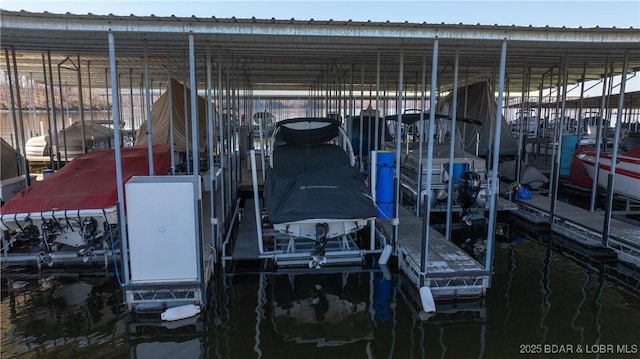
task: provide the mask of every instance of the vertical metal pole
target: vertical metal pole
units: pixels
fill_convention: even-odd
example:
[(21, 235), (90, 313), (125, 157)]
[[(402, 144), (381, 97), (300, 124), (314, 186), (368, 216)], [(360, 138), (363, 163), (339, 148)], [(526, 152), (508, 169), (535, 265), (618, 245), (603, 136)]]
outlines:
[[(464, 83), (465, 89), (464, 94), (463, 113), (463, 117), (467, 118), (468, 108), (468, 85), (469, 69), (467, 64), (465, 75), (465, 79)], [(465, 151), (467, 149), (466, 144), (466, 129), (467, 127), (465, 123), (463, 126), (463, 132), (462, 136)], [(475, 137), (476, 138), (475, 151), (475, 155), (478, 156), (479, 152), (479, 136), (477, 133)]]
[(105, 68), (105, 90), (107, 105), (107, 118), (111, 118), (111, 109), (109, 97), (109, 90), (108, 86), (109, 82), (109, 69)]
[(31, 71), (29, 74), (29, 92), (28, 96), (29, 98), (30, 122), (30, 138), (39, 135), (37, 134), (44, 135), (44, 134), (37, 131), (38, 127), (35, 116), (35, 94), (33, 73)]
[[(528, 136), (528, 124), (530, 112), (527, 105), (525, 113), (525, 91), (528, 91), (526, 80), (527, 76), (527, 60), (525, 57), (524, 61), (522, 77), (521, 97), (520, 116), (518, 146), (516, 156), (515, 171), (514, 176), (516, 183), (520, 183), (521, 164), (523, 151), (526, 146), (526, 140)], [(498, 143), (501, 140), (497, 139)]]
[(47, 74), (45, 58), (44, 54), (42, 54), (43, 77), (44, 81), (45, 92), (45, 96), (47, 112), (47, 127), (49, 140), (48, 145), (49, 143), (49, 154), (51, 170), (55, 168), (54, 164), (53, 153), (52, 148), (53, 148), (52, 144), (53, 142), (51, 128), (51, 115), (49, 97), (49, 92), (47, 86)]
[(431, 196), (432, 176), (433, 172), (432, 170), (435, 124), (436, 96), (439, 40), (435, 39), (433, 46), (431, 80), (430, 94), (429, 123), (427, 151), (426, 193), (424, 203), (424, 210), (421, 255), (421, 266), (420, 287), (425, 286), (425, 277), (428, 266), (428, 261), (430, 230)]
[(83, 95), (82, 80), (81, 69), (80, 54), (77, 54), (77, 77), (78, 89), (79, 107), (81, 127), (82, 145), (82, 153), (86, 153), (86, 136), (85, 121), (84, 112)]
[[(19, 129), (22, 146), (23, 153), (21, 153), (23, 170), (23, 174), (25, 175), (25, 180), (26, 186), (30, 186), (30, 179), (29, 168), (26, 157), (26, 143), (24, 129), (24, 122), (23, 117), (21, 97), (20, 84), (17, 67), (15, 49), (12, 45), (12, 51), (13, 65), (15, 84), (19, 126), (16, 130)], [(9, 68), (6, 70), (9, 71)]]
[(446, 228), (446, 232), (445, 234), (446, 240), (451, 240), (452, 207), (453, 199), (453, 168), (454, 162), (456, 133), (457, 111), (458, 85), (459, 55), (459, 50), (457, 47), (456, 49), (454, 65), (453, 93), (451, 111), (451, 124), (450, 149), (448, 170), (449, 178), (447, 192), (448, 193), (447, 200)]
[[(538, 90), (539, 90), (538, 97), (538, 105), (537, 112), (538, 116), (537, 121), (538, 121), (537, 126), (537, 138), (536, 151), (536, 155), (535, 157), (537, 162), (540, 155), (541, 146), (540, 145), (542, 141), (541, 138), (543, 134), (542, 133), (543, 128), (541, 128), (540, 121), (542, 121), (542, 113), (541, 108), (542, 110), (543, 92), (543, 85), (541, 82), (541, 84)], [(547, 150), (545, 144), (545, 156)]]
[(577, 146), (579, 143), (579, 141), (582, 134), (582, 126), (581, 126), (583, 106), (584, 92), (586, 79), (586, 70), (587, 64), (586, 61), (583, 65), (583, 70), (581, 78), (581, 86), (578, 113), (576, 117), (576, 126)]
[(394, 186), (395, 197), (394, 204), (394, 217), (392, 222), (393, 226), (393, 242), (392, 246), (395, 253), (398, 238), (399, 212), (400, 188), (400, 169), (401, 147), (401, 138), (400, 131), (402, 124), (402, 106), (404, 67), (404, 50), (402, 47), (400, 51), (399, 68), (398, 95), (397, 106), (397, 119), (395, 135), (396, 139), (396, 152), (394, 180), (395, 181)]
[(262, 230), (261, 213), (260, 202), (258, 190), (257, 173), (255, 150), (251, 149), (250, 152), (250, 157), (252, 173), (252, 180), (254, 200), (254, 206), (256, 226), (257, 237), (259, 253), (263, 254), (264, 251), (263, 246)]
[(568, 56), (565, 55), (564, 63), (563, 84), (563, 91), (561, 101), (560, 124), (556, 123), (557, 128), (559, 125), (558, 134), (558, 146), (557, 155), (554, 159), (555, 165), (554, 170), (551, 174), (552, 189), (551, 193), (550, 224), (553, 224), (556, 208), (557, 195), (559, 184), (560, 162), (562, 151), (562, 140), (565, 123), (565, 105), (568, 82)]
[[(11, 106), (13, 127), (14, 131), (16, 131), (16, 149), (22, 156), (26, 158), (26, 150), (24, 154), (21, 153), (21, 147), (20, 142), (17, 135), (18, 130), (18, 126), (15, 108), (16, 108), (14, 96), (13, 83), (11, 77), (10, 65), (8, 49), (5, 47), (5, 56), (7, 67), (7, 77), (9, 85), (9, 90)], [(24, 173), (22, 170), (18, 173)], [(16, 83), (17, 81), (17, 75), (16, 77)]]
[[(600, 159), (603, 137), (603, 130), (605, 103), (605, 96), (608, 88), (607, 84), (609, 80), (613, 82), (613, 79), (609, 79), (609, 75), (613, 75), (608, 73), (609, 65), (609, 55), (606, 56), (604, 71), (602, 90), (600, 112), (597, 119), (596, 142), (596, 154), (594, 164), (594, 172), (592, 186), (590, 207), (590, 211), (594, 213), (597, 198), (598, 196), (598, 187), (599, 179)], [(606, 145), (606, 132), (605, 134), (605, 147)]]
[(207, 103), (207, 130), (209, 173), (209, 183), (211, 187), (210, 196), (210, 221), (212, 238), (211, 243), (217, 254), (220, 249), (220, 245), (218, 242), (217, 231), (216, 202), (216, 191), (214, 159), (213, 151), (214, 149), (214, 139), (215, 137), (213, 119), (212, 85), (211, 53), (209, 45), (207, 41), (206, 59)]
[[(493, 153), (497, 155), (492, 156), (491, 177), (490, 199), (489, 212), (489, 220), (487, 232), (487, 241), (485, 261), (485, 270), (491, 272), (492, 268), (493, 250), (495, 235), (497, 213), (497, 209), (496, 205), (498, 192), (498, 170), (499, 156), (498, 156), (500, 145), (501, 130), (503, 101), (503, 96), (505, 76), (507, 44), (506, 39), (502, 44), (499, 73), (498, 94), (496, 113), (496, 123), (494, 137), (495, 137)], [(491, 281), (491, 277), (489, 277), (489, 284)]]
[(628, 51), (626, 51), (624, 61), (621, 79), (620, 90), (618, 101), (617, 114), (614, 138), (613, 151), (611, 157), (611, 165), (607, 180), (607, 205), (605, 209), (605, 219), (603, 229), (602, 245), (606, 247), (608, 244), (608, 240), (611, 227), (611, 218), (613, 202), (613, 192), (615, 184), (615, 176), (617, 165), (617, 158), (620, 134), (623, 118), (624, 100), (624, 96), (626, 84), (628, 67)]
[(350, 69), (349, 80), (350, 84), (349, 99), (349, 116), (350, 120), (348, 126), (348, 133), (351, 137), (353, 130), (353, 120), (354, 114), (355, 100), (354, 96), (353, 69), (353, 63), (350, 63)]
[(167, 55), (168, 82), (167, 91), (168, 102), (169, 120), (169, 141), (170, 145), (171, 157), (171, 168), (170, 166), (171, 175), (175, 175), (175, 150), (174, 127), (174, 122), (173, 99), (173, 94), (171, 62), (171, 56), (170, 49), (168, 46), (167, 50), (168, 54)]
[(94, 117), (92, 97), (91, 73), (90, 70), (90, 61), (87, 61), (87, 75), (89, 90), (89, 98), (90, 116), (92, 133), (91, 137), (92, 141), (92, 146), (93, 148), (93, 143), (94, 137), (93, 133), (94, 125), (93, 120), (94, 122)]
[[(230, 116), (227, 116), (226, 121), (227, 130), (226, 134), (227, 152), (228, 179), (227, 183), (228, 187), (227, 195), (229, 196), (228, 204), (230, 208), (232, 203), (232, 189), (233, 185), (232, 182), (233, 176), (232, 178), (233, 169), (231, 163), (232, 154), (234, 150), (231, 145), (231, 133), (233, 129), (231, 123)], [(226, 81), (226, 108), (231, 109), (231, 89), (230, 82), (231, 72), (227, 64), (225, 77)], [(226, 207), (225, 210), (227, 212), (230, 210)], [(263, 169), (263, 180), (264, 178), (264, 167)]]
[(144, 87), (144, 69), (142, 73), (140, 76), (140, 81), (138, 86), (139, 98), (140, 105), (139, 108), (139, 115), (141, 119), (145, 122), (145, 129), (146, 127), (146, 101)]
[(268, 112), (266, 107), (262, 113), (262, 116), (258, 118), (259, 139), (260, 153), (262, 176), (263, 184), (266, 179), (266, 172), (264, 167), (265, 161), (265, 137), (264, 128), (265, 122)]
[[(195, 78), (196, 67), (195, 66), (195, 57), (194, 38), (193, 34), (189, 34), (189, 67), (190, 79), (191, 121), (192, 152), (193, 152), (192, 158), (193, 176), (197, 180), (199, 176), (199, 166), (198, 143), (198, 123), (197, 101), (198, 97), (197, 92), (197, 86)], [(188, 134), (184, 133), (186, 137)]]
[[(552, 150), (551, 165), (551, 174), (555, 173), (555, 169), (556, 163), (555, 159), (557, 154), (558, 149), (555, 145), (558, 136), (559, 128), (557, 119), (554, 119), (553, 133), (552, 138), (552, 143), (554, 143)], [(560, 91), (561, 71), (562, 70), (558, 69), (558, 76), (556, 88), (556, 110), (555, 112), (556, 118), (559, 111), (557, 109), (559, 105), (560, 100)], [(550, 191), (548, 195), (550, 197), (554, 191), (554, 187), (558, 184), (551, 180), (550, 183)], [(553, 215), (551, 215), (549, 219), (551, 224)], [(554, 204), (552, 204), (551, 206), (552, 213), (554, 208)]]
[[(376, 68), (376, 96), (375, 119), (375, 133), (374, 148), (377, 152), (380, 148), (380, 126), (379, 122), (380, 112), (379, 108), (380, 104), (380, 66), (381, 68), (380, 50), (377, 51)], [(384, 133), (383, 131), (382, 140), (384, 143)], [(372, 167), (372, 170), (375, 171), (376, 169)], [(383, 130), (384, 132), (384, 125)]]
[(360, 105), (359, 128), (359, 151), (358, 155), (359, 159), (359, 163), (360, 173), (364, 172), (364, 166), (363, 145), (364, 137), (363, 139), (364, 134), (363, 129), (364, 125), (363, 121), (364, 99), (364, 54), (361, 65), (360, 101)]
[(184, 78), (183, 95), (183, 110), (184, 133), (185, 163), (185, 170), (188, 175), (189, 171), (190, 154), (189, 147), (189, 120), (188, 122), (189, 115), (189, 111), (190, 107), (188, 103), (187, 94), (187, 88), (186, 84), (188, 76), (187, 73), (187, 57), (183, 51), (183, 74)]
[(61, 77), (61, 68), (60, 64), (57, 65), (58, 75), (58, 83), (60, 99), (60, 113), (62, 121), (61, 120), (62, 124), (61, 128), (63, 136), (64, 154), (65, 164), (68, 163), (68, 158), (66, 134), (66, 120), (64, 114), (64, 110), (63, 95)]
[(222, 70), (221, 52), (218, 48), (217, 72), (218, 90), (218, 115), (217, 117), (219, 129), (218, 133), (219, 139), (219, 154), (221, 170), (220, 182), (221, 198), (221, 206), (222, 210), (221, 213), (222, 225), (226, 224), (226, 200), (225, 189), (227, 170), (227, 166), (225, 162), (224, 135), (223, 118), (222, 114), (223, 106), (223, 93)]
[[(371, 159), (370, 164), (370, 190), (373, 202), (376, 203), (377, 174), (377, 156), (378, 152), (376, 148), (376, 150), (370, 151), (369, 154)], [(370, 223), (370, 230), (371, 228), (370, 237), (370, 247), (369, 249), (373, 251), (375, 248), (375, 229), (376, 231), (375, 225), (376, 221), (374, 218)], [(377, 121), (377, 117), (376, 115), (376, 123)]]
[[(119, 225), (118, 225), (121, 242), (121, 260), (123, 267), (123, 284), (127, 285), (129, 281), (128, 248), (128, 239), (126, 229), (124, 194), (123, 181), (121, 152), (120, 137), (118, 102), (118, 96), (113, 96), (112, 107), (113, 117), (114, 139), (115, 162), (116, 170), (116, 181), (117, 189)], [(118, 93), (117, 82), (117, 72), (115, 54), (115, 46), (113, 32), (108, 32), (109, 52), (109, 66), (110, 72), (112, 93)]]
[(426, 66), (427, 58), (426, 53), (423, 54), (421, 82), (422, 86), (421, 91), (421, 109), (419, 127), (420, 137), (419, 135), (418, 160), (418, 170), (416, 182), (417, 184), (416, 188), (417, 192), (416, 197), (416, 204), (415, 213), (416, 217), (420, 217), (420, 210), (423, 204), (422, 195), (423, 160), (424, 129), (424, 120), (426, 96)]
[[(151, 103), (150, 84), (149, 71), (148, 48), (148, 44), (146, 38), (144, 41), (144, 75), (145, 85), (146, 109), (146, 133), (147, 137), (148, 157), (149, 162), (148, 164), (149, 172), (149, 176), (153, 176), (155, 171), (154, 172), (153, 149), (152, 129), (151, 118)], [(113, 96), (114, 100), (117, 96)]]
[[(54, 136), (56, 152), (56, 169), (60, 169), (61, 165), (60, 164), (60, 156), (58, 136), (57, 121), (56, 117), (55, 102), (55, 96), (52, 71), (50, 51), (47, 51), (49, 72), (49, 82), (51, 98), (51, 107), (52, 119), (54, 127)], [(53, 144), (49, 143), (51, 151), (53, 149)]]
[(129, 68), (129, 88), (130, 110), (130, 117), (131, 137), (132, 143), (136, 144), (135, 143), (136, 130), (135, 129), (135, 116), (134, 107), (133, 84), (133, 75), (132, 68)]

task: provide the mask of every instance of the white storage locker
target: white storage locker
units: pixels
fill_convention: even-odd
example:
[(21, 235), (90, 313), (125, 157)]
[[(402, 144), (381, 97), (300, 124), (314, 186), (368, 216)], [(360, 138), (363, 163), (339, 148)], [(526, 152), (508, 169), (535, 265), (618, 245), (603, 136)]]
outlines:
[(130, 284), (150, 284), (200, 281), (201, 261), (200, 247), (201, 235), (199, 228), (200, 181), (195, 181), (193, 176), (138, 176), (128, 181), (125, 188), (130, 270)]

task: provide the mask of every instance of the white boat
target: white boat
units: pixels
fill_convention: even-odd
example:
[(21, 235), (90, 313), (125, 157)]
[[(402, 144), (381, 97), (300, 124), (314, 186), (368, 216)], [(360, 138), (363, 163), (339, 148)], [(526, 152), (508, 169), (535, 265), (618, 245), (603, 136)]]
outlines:
[[(27, 159), (32, 163), (48, 162), (53, 158), (54, 162), (59, 154), (61, 162), (68, 162), (84, 153), (82, 137), (82, 127), (80, 122), (75, 122), (63, 130), (59, 130), (57, 135), (59, 148), (55, 145), (55, 134), (51, 135), (44, 135), (30, 138), (25, 145), (25, 151)], [(84, 144), (87, 151), (105, 149), (109, 149), (113, 147), (114, 139), (114, 132), (111, 128), (87, 121), (84, 134), (85, 138)]]
[[(339, 121), (325, 118), (296, 118), (277, 122), (271, 141), (269, 163), (264, 188), (264, 199), (267, 214), (276, 231), (298, 238), (305, 238), (314, 240), (313, 265), (322, 265), (324, 261), (324, 246), (329, 239), (345, 236), (364, 228), (377, 214), (375, 204), (369, 194), (362, 175), (356, 166), (352, 146)], [(338, 145), (336, 139), (342, 141), (343, 146)]]
[[(618, 154), (615, 171), (614, 184), (614, 192), (633, 199), (640, 200), (640, 146), (638, 146), (622, 154)], [(611, 167), (612, 153), (600, 153), (598, 183), (602, 188), (607, 188), (608, 176), (611, 172)], [(596, 156), (595, 151), (587, 151), (576, 156), (583, 164), (592, 180), (595, 176), (595, 164)]]

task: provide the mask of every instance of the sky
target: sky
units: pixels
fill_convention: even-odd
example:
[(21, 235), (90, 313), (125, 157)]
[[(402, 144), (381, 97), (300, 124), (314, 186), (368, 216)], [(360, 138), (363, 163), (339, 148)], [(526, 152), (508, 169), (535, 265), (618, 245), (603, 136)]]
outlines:
[(496, 1), (466, 0), (379, 1), (374, 0), (325, 1), (300, 0), (296, 1), (240, 0), (231, 1), (211, 0), (189, 0), (185, 1), (167, 0), (78, 0), (68, 1), (0, 0), (0, 9), (15, 11), (23, 10), (34, 12), (40, 12), (106, 15), (111, 14), (117, 15), (158, 16), (197, 17), (242, 18), (316, 20), (389, 21), (393, 22), (462, 24), (501, 25), (568, 27), (640, 27), (640, 0), (616, 0), (610, 1), (580, 0), (540, 0), (536, 1), (522, 0), (500, 0)]

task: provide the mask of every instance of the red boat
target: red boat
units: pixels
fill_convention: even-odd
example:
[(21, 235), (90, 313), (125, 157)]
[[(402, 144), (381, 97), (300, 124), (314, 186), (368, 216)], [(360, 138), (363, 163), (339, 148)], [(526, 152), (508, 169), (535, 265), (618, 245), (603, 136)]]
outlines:
[[(79, 248), (87, 249), (100, 242), (101, 238), (111, 233), (112, 228), (118, 221), (118, 200), (115, 159), (115, 149), (93, 151), (75, 158), (58, 171), (24, 189), (0, 208), (0, 227), (10, 233), (10, 243), (32, 243), (44, 255), (56, 252), (63, 245)], [(132, 176), (149, 175), (148, 146), (123, 147), (121, 152), (122, 176), (122, 184), (126, 183)], [(168, 175), (170, 164), (170, 146), (166, 144), (153, 145), (153, 158), (155, 175)]]
[[(633, 199), (640, 200), (640, 146), (618, 155), (616, 165), (614, 181), (614, 192)], [(575, 184), (584, 187), (591, 188), (595, 174), (595, 168), (596, 150), (589, 146), (579, 146), (574, 155), (574, 160), (571, 165), (570, 172), (570, 180)], [(601, 153), (599, 161), (599, 170), (598, 183), (600, 187), (607, 189), (608, 176), (611, 172), (611, 167), (612, 153)]]

